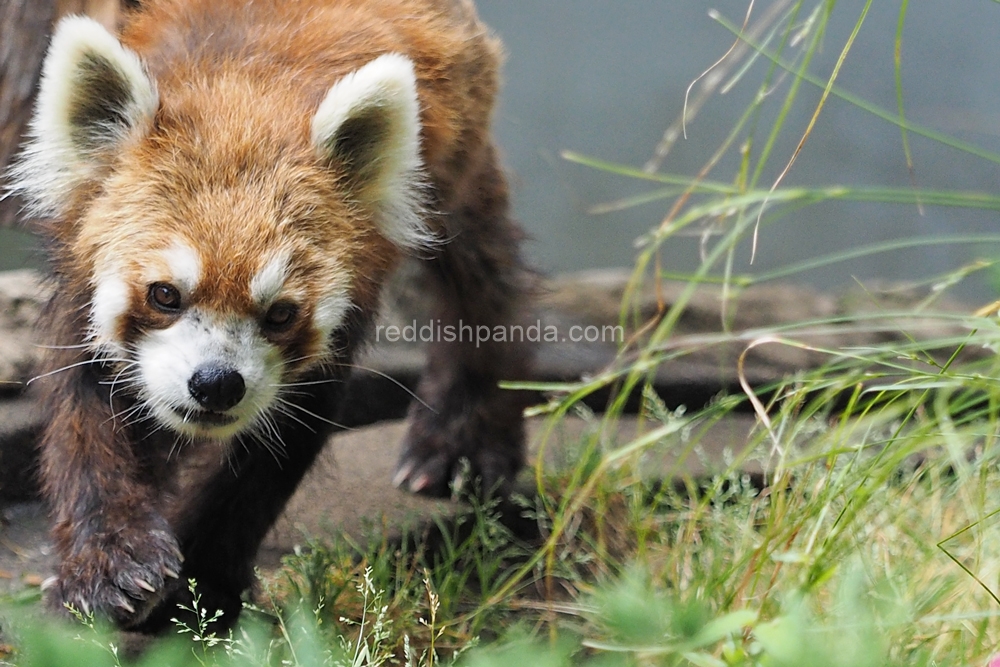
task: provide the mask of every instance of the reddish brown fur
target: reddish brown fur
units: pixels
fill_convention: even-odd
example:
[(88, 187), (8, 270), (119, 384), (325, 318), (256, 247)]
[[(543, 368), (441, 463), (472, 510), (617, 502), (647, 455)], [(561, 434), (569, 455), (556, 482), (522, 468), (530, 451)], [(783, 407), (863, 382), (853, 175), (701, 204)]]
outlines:
[[(169, 322), (149, 309), (143, 287), (158, 268), (149, 259), (179, 237), (200, 251), (205, 273), (190, 301), (217, 312), (255, 313), (246, 287), (268, 253), (280, 244), (293, 250), (291, 284), (312, 302), (330, 275), (350, 275), (354, 312), (328, 342), (296, 329), (283, 344), (298, 357), (329, 348), (335, 361), (320, 368), (303, 364), (296, 369), (300, 376), (328, 381), (301, 399), (302, 408), (333, 419), (351, 358), (376, 312), (381, 285), (401, 253), (376, 231), (372, 211), (344, 199), (345, 176), (317, 158), (310, 143), (310, 120), (332, 84), (383, 53), (400, 52), (414, 61), (421, 107), (422, 154), (429, 182), (429, 223), (441, 238), (453, 239), (425, 257), (429, 285), (438, 298), (437, 320), (491, 326), (517, 321), (530, 280), (519, 259), (520, 230), (508, 219), (506, 188), (489, 135), (499, 48), (463, 0), (165, 0), (149, 3), (127, 21), (121, 41), (141, 56), (158, 86), (161, 103), (149, 135), (118, 149), (101, 180), (75, 190), (67, 214), (49, 226), (57, 288), (49, 319), (53, 341), (62, 345), (83, 343), (96, 266), (116, 262), (133, 280), (132, 306), (119, 334), (124, 342)], [(260, 447), (244, 452), (172, 455), (171, 438), (120, 420), (137, 398), (112, 392), (105, 384), (117, 369), (91, 364), (53, 375), (45, 384), (53, 414), (43, 442), (43, 479), (56, 519), (55, 540), (62, 559), (53, 602), (81, 601), (127, 625), (156, 629), (177, 611), (167, 604), (185, 595), (172, 574), (198, 578), (205, 604), (227, 611), (224, 624), (234, 621), (258, 544), (331, 430), (323, 419), (281, 423), (289, 455), (277, 465)], [(415, 406), (399, 478), (416, 491), (443, 493), (465, 457), (487, 485), (513, 476), (522, 459), (521, 400), (496, 388), (498, 380), (524, 377), (530, 352), (518, 344), (438, 345), (431, 345), (429, 371), (420, 391), (426, 407)], [(78, 348), (53, 354), (52, 370), (88, 359)], [(137, 576), (157, 587), (154, 595), (132, 584)]]

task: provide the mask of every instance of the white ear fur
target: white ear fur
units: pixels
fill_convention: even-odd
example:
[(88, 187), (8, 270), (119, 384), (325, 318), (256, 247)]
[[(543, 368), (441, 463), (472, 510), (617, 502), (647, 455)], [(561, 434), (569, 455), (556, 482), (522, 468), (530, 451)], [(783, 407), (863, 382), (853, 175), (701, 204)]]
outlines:
[(341, 162), (348, 170), (357, 197), (364, 203), (375, 207), (381, 233), (400, 247), (411, 249), (425, 248), (435, 243), (435, 238), (424, 223), (420, 192), (423, 184), (420, 153), (420, 124), (416, 77), (411, 60), (399, 54), (385, 54), (340, 79), (329, 91), (312, 120), (312, 140), (314, 148), (322, 158)]
[(135, 129), (148, 127), (159, 103), (156, 87), (136, 54), (125, 47), (98, 22), (85, 17), (71, 16), (61, 20), (56, 29), (43, 66), (40, 87), (25, 149), (11, 171), (13, 182), (10, 189), (25, 196), (30, 210), (38, 214), (58, 214), (71, 190), (91, 177), (103, 163), (99, 154), (121, 142), (127, 134)]

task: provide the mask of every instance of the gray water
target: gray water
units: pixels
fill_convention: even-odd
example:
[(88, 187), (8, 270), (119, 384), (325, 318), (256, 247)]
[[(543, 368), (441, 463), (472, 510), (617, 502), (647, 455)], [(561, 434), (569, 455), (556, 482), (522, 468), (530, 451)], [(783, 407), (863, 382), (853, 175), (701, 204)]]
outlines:
[[(724, 0), (478, 0), (481, 15), (505, 41), (508, 57), (496, 132), (512, 177), (516, 212), (532, 236), (528, 253), (545, 272), (632, 265), (635, 255), (633, 240), (660, 222), (671, 202), (663, 201), (600, 216), (587, 213), (594, 206), (648, 190), (645, 184), (565, 162), (559, 155), (565, 150), (640, 167), (651, 155), (665, 128), (679, 115), (687, 85), (731, 46), (732, 35), (707, 16), (715, 8), (734, 23), (741, 24), (748, 1)], [(1000, 4), (986, 0), (922, 0), (910, 4), (903, 41), (903, 77), (907, 118), (1000, 154)], [(789, 216), (762, 230), (756, 262), (750, 268), (748, 247), (741, 250), (737, 269), (764, 271), (821, 254), (903, 237), (1000, 232), (997, 212), (917, 207), (829, 202)], [(899, 128), (832, 97), (785, 185), (835, 184), (906, 187), (910, 185)], [(977, 257), (1000, 257), (1000, 245), (942, 245), (851, 261), (795, 277), (822, 287), (878, 279), (917, 279), (949, 271)], [(896, 109), (893, 45), (899, 2), (877, 0), (842, 70), (837, 85), (889, 111)], [(758, 62), (729, 94), (710, 100), (669, 155), (662, 170), (680, 174), (696, 174), (745, 109), (762, 78), (766, 64)], [(999, 192), (1000, 166), (911, 134), (915, 182), (919, 187)], [(863, 0), (840, 0), (822, 52), (813, 59), (812, 72), (828, 75), (864, 4)], [(801, 99), (788, 120), (763, 183), (770, 183), (790, 156), (819, 98), (819, 91), (804, 84)], [(35, 263), (23, 232), (0, 231), (0, 269)], [(666, 268), (688, 272), (698, 264), (697, 240), (676, 238), (665, 250)], [(984, 276), (960, 285), (959, 296), (976, 301), (996, 298)], [(734, 161), (728, 160), (712, 175), (723, 182), (732, 179)], [(770, 105), (776, 109), (788, 88), (787, 80)], [(764, 13), (768, 2), (757, 1), (756, 15)], [(770, 127), (763, 123), (760, 143)]]

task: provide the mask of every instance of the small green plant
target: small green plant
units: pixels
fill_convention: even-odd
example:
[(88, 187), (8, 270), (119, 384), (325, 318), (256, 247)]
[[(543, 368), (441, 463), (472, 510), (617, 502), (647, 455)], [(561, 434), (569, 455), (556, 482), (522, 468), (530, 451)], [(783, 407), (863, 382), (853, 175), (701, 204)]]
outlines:
[(341, 645), (344, 653), (352, 656), (349, 663), (345, 663), (344, 667), (378, 667), (392, 662), (395, 656), (394, 647), (387, 642), (392, 638), (391, 627), (392, 623), (388, 616), (388, 606), (383, 603), (383, 592), (376, 590), (371, 577), (371, 569), (367, 568), (357, 589), (363, 600), (362, 615), (359, 621), (341, 617), (341, 621), (349, 627), (356, 626), (356, 639), (352, 643), (341, 635)]
[(192, 642), (203, 647), (204, 652), (221, 645), (230, 645), (233, 641), (232, 636), (219, 637), (215, 631), (211, 630), (212, 626), (222, 618), (223, 610), (215, 610), (210, 616), (207, 609), (200, 606), (201, 597), (197, 590), (195, 580), (191, 579), (188, 582), (188, 589), (192, 597), (192, 602), (190, 607), (183, 604), (178, 604), (178, 609), (191, 615), (195, 620), (195, 626), (191, 627), (186, 620), (181, 620), (176, 617), (170, 619), (177, 627), (177, 634), (183, 635), (188, 633)]

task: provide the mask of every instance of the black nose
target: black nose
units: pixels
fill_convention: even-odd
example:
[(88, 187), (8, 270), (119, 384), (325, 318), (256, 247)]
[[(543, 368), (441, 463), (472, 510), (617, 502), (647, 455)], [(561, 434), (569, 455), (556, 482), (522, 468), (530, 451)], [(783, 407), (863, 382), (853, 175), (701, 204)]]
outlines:
[(205, 365), (196, 369), (189, 380), (188, 385), (190, 394), (201, 406), (207, 410), (218, 412), (224, 411), (238, 404), (245, 395), (245, 382), (239, 372), (234, 369), (215, 365)]

